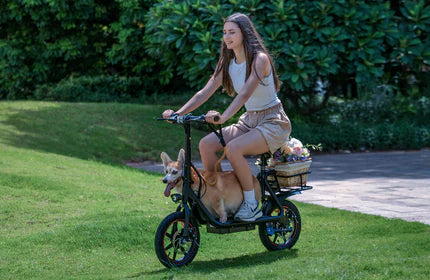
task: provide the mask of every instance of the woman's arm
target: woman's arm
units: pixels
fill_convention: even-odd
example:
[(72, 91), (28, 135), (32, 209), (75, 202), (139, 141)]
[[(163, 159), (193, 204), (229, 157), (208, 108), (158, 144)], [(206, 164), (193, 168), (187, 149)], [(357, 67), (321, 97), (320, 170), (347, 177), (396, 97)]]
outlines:
[[(256, 67), (252, 66), (251, 74), (239, 93), (234, 99), (230, 105), (223, 113), (220, 117), (220, 120), (217, 122), (211, 120), (213, 119), (208, 118), (210, 122), (217, 123), (223, 123), (233, 116), (233, 115), (239, 111), (244, 104), (250, 97), (253, 93), (261, 81), (261, 77), (262, 78), (270, 74), (271, 66), (269, 59), (266, 54), (262, 53), (258, 53), (256, 57), (254, 62)], [(210, 117), (214, 117), (215, 115), (219, 115), (212, 111)]]
[(199, 91), (183, 106), (176, 112), (180, 115), (184, 115), (190, 112), (191, 112), (197, 108), (209, 99), (221, 85), (222, 83), (222, 75), (221, 73), (217, 75), (218, 76), (213, 75), (207, 83), (204, 88)]
[[(214, 74), (207, 83), (203, 89), (198, 92), (184, 105), (179, 109), (176, 113), (180, 115), (184, 115), (194, 110), (208, 100), (219, 87), (222, 83), (222, 75), (221, 73), (217, 75)], [(162, 114), (162, 118), (169, 118), (175, 111), (170, 109), (166, 109)]]

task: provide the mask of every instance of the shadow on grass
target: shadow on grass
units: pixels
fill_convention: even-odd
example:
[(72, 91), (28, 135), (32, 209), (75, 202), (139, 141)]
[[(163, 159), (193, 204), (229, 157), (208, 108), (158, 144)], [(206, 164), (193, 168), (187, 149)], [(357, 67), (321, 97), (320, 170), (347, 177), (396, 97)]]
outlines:
[[(135, 159), (139, 161), (145, 159), (159, 161), (159, 150), (164, 151), (172, 155), (176, 154), (183, 145), (183, 131), (178, 127), (174, 128), (163, 122), (156, 122), (154, 117), (159, 115), (162, 110), (160, 106), (152, 106), (124, 104), (72, 103), (49, 103), (29, 102), (10, 105), (7, 109), (0, 108), (0, 142), (17, 147), (26, 148), (85, 159), (94, 159), (105, 162), (116, 163), (122, 163), (121, 159)], [(357, 178), (379, 178), (426, 179), (430, 178), (430, 150), (401, 152), (392, 152), (314, 155), (309, 181), (322, 181), (327, 180), (346, 181)], [(197, 151), (198, 141), (194, 140), (193, 149)], [(199, 153), (194, 153), (197, 158)]]
[[(257, 253), (250, 255), (246, 255), (230, 258), (226, 258), (213, 260), (199, 261), (194, 260), (186, 269), (186, 271), (191, 271), (206, 272), (208, 273), (229, 268), (238, 268), (242, 267), (244, 268), (253, 265), (260, 265), (269, 264), (277, 261), (281, 259), (292, 259), (297, 257), (298, 249), (289, 249), (291, 250), (273, 251), (268, 251)], [(171, 269), (165, 268), (148, 272), (142, 272), (127, 276), (130, 278), (135, 278), (145, 276), (156, 275), (163, 274), (167, 272), (176, 271), (179, 273), (183, 270), (182, 269), (174, 268)]]
[[(84, 159), (93, 159), (108, 163), (122, 164), (124, 160), (142, 161), (147, 159), (158, 161), (161, 150), (171, 153), (177, 153), (183, 145), (183, 130), (179, 127), (175, 128), (165, 122), (157, 122), (156, 118), (162, 113), (162, 106), (152, 105), (119, 104), (113, 103), (64, 103), (42, 102), (25, 102), (23, 103), (12, 103), (3, 109), (0, 105), (0, 143), (20, 148), (25, 148)], [(197, 148), (198, 141), (194, 141), (193, 148)], [(196, 135), (202, 135), (194, 129)]]
[(202, 261), (193, 261), (191, 269), (194, 270), (204, 271), (221, 270), (227, 268), (238, 267), (243, 266), (245, 267), (250, 265), (261, 264), (268, 264), (279, 260), (284, 258), (289, 259), (297, 257), (298, 249), (289, 249), (291, 250), (273, 251), (268, 251), (257, 253), (250, 255), (245, 255), (237, 257), (231, 258), (227, 258), (214, 260)]
[(160, 123), (155, 121), (154, 117), (159, 115), (161, 109), (156, 106), (121, 104), (66, 103), (43, 103), (30, 102), (13, 104), (0, 113), (0, 142), (19, 148), (24, 148), (74, 157), (84, 159), (94, 159), (112, 163), (121, 163), (122, 157), (127, 159), (151, 157), (158, 158), (158, 153), (152, 154), (153, 146), (160, 139), (154, 139), (158, 134), (157, 130)]

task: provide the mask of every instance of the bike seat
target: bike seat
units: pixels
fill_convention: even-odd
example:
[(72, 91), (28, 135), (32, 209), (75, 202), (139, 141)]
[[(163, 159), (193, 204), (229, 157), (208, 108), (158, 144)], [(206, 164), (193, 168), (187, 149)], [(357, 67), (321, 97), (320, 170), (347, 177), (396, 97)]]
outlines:
[(258, 156), (259, 161), (258, 159), (257, 163), (258, 165), (262, 165), (267, 166), (267, 160), (271, 158), (272, 156), (272, 154), (268, 152), (261, 154)]
[(264, 157), (267, 158), (267, 159), (272, 157), (272, 154), (269, 152), (267, 152), (262, 154), (261, 153), (260, 157)]

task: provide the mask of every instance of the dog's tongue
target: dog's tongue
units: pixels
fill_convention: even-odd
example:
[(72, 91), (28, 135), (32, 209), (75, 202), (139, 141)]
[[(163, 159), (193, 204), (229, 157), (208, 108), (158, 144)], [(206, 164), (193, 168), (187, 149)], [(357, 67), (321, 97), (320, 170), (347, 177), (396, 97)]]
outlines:
[(169, 183), (166, 187), (165, 192), (164, 190), (164, 195), (167, 197), (169, 197), (171, 192), (171, 190), (174, 186), (174, 185), (173, 183)]

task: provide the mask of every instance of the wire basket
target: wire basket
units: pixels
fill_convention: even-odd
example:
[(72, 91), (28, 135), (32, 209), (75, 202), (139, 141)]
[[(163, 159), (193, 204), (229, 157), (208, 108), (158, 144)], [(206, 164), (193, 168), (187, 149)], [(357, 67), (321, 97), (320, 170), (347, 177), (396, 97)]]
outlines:
[[(308, 173), (312, 160), (306, 160), (308, 161), (285, 162), (278, 162), (275, 166), (276, 176), (280, 187), (284, 188), (289, 187), (301, 186), (306, 185)], [(267, 178), (270, 180), (275, 180), (272, 175)]]

